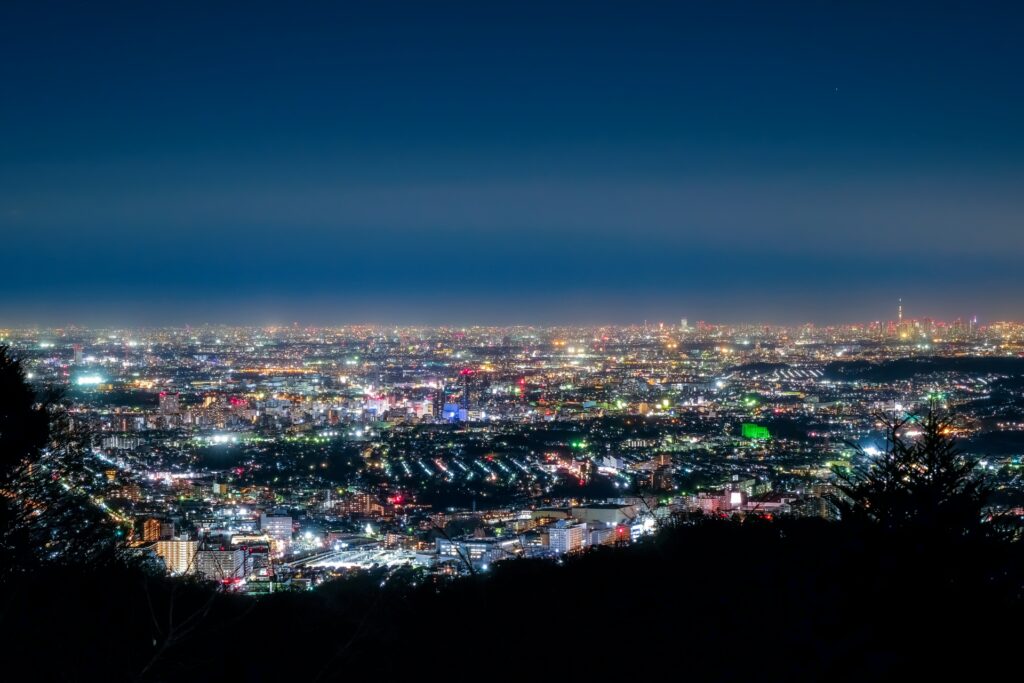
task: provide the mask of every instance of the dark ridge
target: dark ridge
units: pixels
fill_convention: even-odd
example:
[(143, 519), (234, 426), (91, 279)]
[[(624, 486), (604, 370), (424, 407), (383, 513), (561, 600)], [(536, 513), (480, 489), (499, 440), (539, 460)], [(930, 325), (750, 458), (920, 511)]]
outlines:
[[(976, 677), (1006, 665), (994, 652), (1013, 652), (1021, 610), (1021, 544), (968, 543), (932, 546), (823, 522), (705, 522), (669, 530), (656, 539), (626, 548), (596, 550), (563, 563), (517, 560), (497, 564), (484, 574), (459, 580), (428, 578), (413, 570), (363, 572), (325, 585), (313, 593), (282, 593), (258, 599), (214, 593), (209, 585), (171, 580), (118, 564), (42, 569), (2, 586), (8, 650), (30, 663), (39, 680), (221, 681), (226, 680), (347, 680), (370, 674), (381, 680), (413, 679), (438, 666), (453, 671), (502, 671), (515, 676), (600, 676), (628, 673), (631, 678), (714, 675), (715, 680), (749, 680), (752, 671), (766, 681), (887, 679), (970, 668)], [(162, 653), (156, 646), (172, 601), (180, 621), (202, 612), (190, 631)], [(63, 656), (50, 656), (58, 642)]]
[(1024, 358), (1014, 357), (950, 357), (930, 356), (926, 357), (900, 359), (877, 363), (865, 361), (835, 361), (825, 365), (825, 378), (837, 381), (858, 381), (881, 382), (907, 380), (917, 376), (937, 373), (954, 372), (979, 375), (998, 375), (1019, 376), (1024, 375)]

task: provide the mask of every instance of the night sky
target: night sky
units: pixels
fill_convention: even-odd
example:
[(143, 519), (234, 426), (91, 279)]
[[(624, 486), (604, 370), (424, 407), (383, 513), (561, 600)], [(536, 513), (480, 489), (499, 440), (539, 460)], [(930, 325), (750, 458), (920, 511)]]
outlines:
[(1024, 318), (1024, 4), (711, 2), (319, 3), (44, 2), (3, 0), (0, 17), (0, 324), (269, 322), (508, 323), (679, 321), (865, 321), (892, 318), (900, 296), (909, 316)]

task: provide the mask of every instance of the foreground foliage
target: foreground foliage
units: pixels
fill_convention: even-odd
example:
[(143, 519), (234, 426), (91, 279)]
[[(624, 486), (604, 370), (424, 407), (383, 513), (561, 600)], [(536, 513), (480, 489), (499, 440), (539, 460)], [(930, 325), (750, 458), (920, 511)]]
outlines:
[[(14, 638), (8, 644), (45, 673), (44, 677), (204, 681), (240, 676), (248, 680), (290, 679), (341, 680), (361, 673), (393, 678), (441, 669), (454, 674), (489, 670), (510, 675), (592, 674), (606, 676), (617, 669), (638, 674), (714, 673), (717, 678), (806, 678), (914, 675), (924, 671), (995, 667), (1016, 639), (1021, 610), (1022, 558), (1019, 545), (970, 540), (959, 543), (909, 547), (894, 535), (814, 522), (756, 522), (708, 521), (666, 530), (655, 540), (625, 549), (595, 551), (563, 564), (520, 560), (500, 564), (487, 574), (442, 584), (409, 569), (389, 577), (371, 572), (329, 584), (315, 593), (279, 594), (257, 600), (215, 592), (200, 584), (170, 581), (114, 561), (84, 569), (50, 566), (5, 587), (1, 627)], [(51, 656), (58, 642), (62, 656)]]

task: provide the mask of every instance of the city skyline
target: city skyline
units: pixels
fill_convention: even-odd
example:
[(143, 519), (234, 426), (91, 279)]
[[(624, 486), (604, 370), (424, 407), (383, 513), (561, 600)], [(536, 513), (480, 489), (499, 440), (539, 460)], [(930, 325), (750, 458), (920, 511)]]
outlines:
[(694, 319), (840, 322), (877, 319), (899, 295), (936, 318), (1020, 319), (1024, 152), (1016, 124), (1023, 116), (1019, 7), (862, 4), (844, 9), (806, 4), (620, 7), (613, 3), (517, 5), (514, 9), (396, 3), (357, 8), (331, 2), (287, 9), (250, 2), (243, 17), (226, 10), (170, 12), (148, 4), (106, 13), (84, 8), (8, 3), (0, 12), (0, 71), (10, 105), (0, 112), (0, 269), (4, 274), (0, 324), (231, 322), (555, 323), (629, 322), (688, 315)]
[[(680, 331), (679, 320), (659, 318), (622, 322), (581, 322), (573, 321), (549, 322), (417, 322), (407, 323), (384, 320), (367, 320), (343, 322), (326, 322), (318, 320), (279, 320), (263, 322), (228, 320), (206, 320), (139, 323), (125, 322), (86, 323), (74, 322), (52, 324), (0, 322), (0, 330), (42, 330), (55, 331), (60, 330), (119, 329), (123, 330), (228, 328), (249, 329), (282, 329), (292, 327), (315, 329), (354, 329), (358, 328), (377, 329), (556, 329), (561, 328), (590, 329), (613, 328), (617, 329), (648, 328), (652, 331)], [(857, 328), (864, 329), (882, 327), (897, 323), (897, 317), (868, 320), (850, 320), (831, 322), (808, 320), (789, 322), (756, 319), (748, 320), (693, 320), (687, 330), (693, 331), (699, 324), (712, 328), (750, 328), (797, 329), (810, 326), (824, 329)], [(1021, 320), (1005, 319), (984, 320), (976, 316), (962, 315), (952, 319), (933, 316), (907, 316), (907, 323), (929, 323), (940, 326), (966, 325), (981, 326), (992, 324), (1019, 324)]]
[(943, 326), (963, 323), (974, 326), (1001, 323), (1016, 323), (1021, 321), (1010, 317), (985, 319), (976, 314), (936, 315), (925, 312), (904, 311), (903, 298), (898, 298), (893, 314), (864, 319), (848, 319), (836, 318), (821, 320), (793, 318), (786, 320), (758, 318), (743, 318), (728, 314), (722, 317), (692, 317), (687, 314), (674, 317), (655, 317), (638, 320), (582, 320), (578, 317), (542, 318), (531, 320), (494, 320), (480, 319), (464, 321), (440, 320), (359, 319), (333, 320), (323, 315), (302, 320), (290, 319), (287, 315), (265, 316), (263, 320), (234, 316), (209, 319), (148, 319), (144, 316), (122, 316), (118, 318), (71, 320), (60, 322), (54, 320), (0, 320), (0, 329), (46, 329), (57, 330), (66, 328), (131, 329), (219, 326), (245, 328), (270, 328), (296, 326), (320, 328), (392, 327), (399, 328), (550, 328), (565, 327), (588, 328), (614, 327), (618, 328), (643, 327), (671, 329), (684, 328), (694, 329), (701, 324), (724, 327), (764, 326), (790, 328), (806, 326), (829, 327), (869, 327), (904, 322), (928, 322)]

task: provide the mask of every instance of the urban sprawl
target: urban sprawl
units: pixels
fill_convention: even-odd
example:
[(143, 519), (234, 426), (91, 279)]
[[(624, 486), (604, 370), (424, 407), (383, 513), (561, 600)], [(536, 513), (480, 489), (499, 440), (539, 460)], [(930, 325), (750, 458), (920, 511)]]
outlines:
[(621, 327), (398, 328), (381, 326), (240, 328), (215, 326), (141, 329), (0, 329), (0, 343), (24, 360), (28, 378), (37, 388), (62, 390), (71, 430), (83, 438), (85, 467), (64, 485), (84, 491), (114, 522), (133, 553), (174, 575), (196, 575), (251, 594), (304, 589), (360, 569), (412, 565), (445, 575), (487, 571), (491, 564), (516, 556), (559, 558), (595, 545), (631, 544), (667, 522), (701, 515), (835, 517), (831, 496), (836, 475), (885, 446), (885, 417), (908, 418), (900, 436), (914, 438), (914, 417), (932, 408), (948, 413), (960, 445), (997, 484), (992, 507), (1020, 513), (1024, 415), (1024, 323), (904, 319), (902, 307), (893, 321), (835, 327), (658, 323)]

